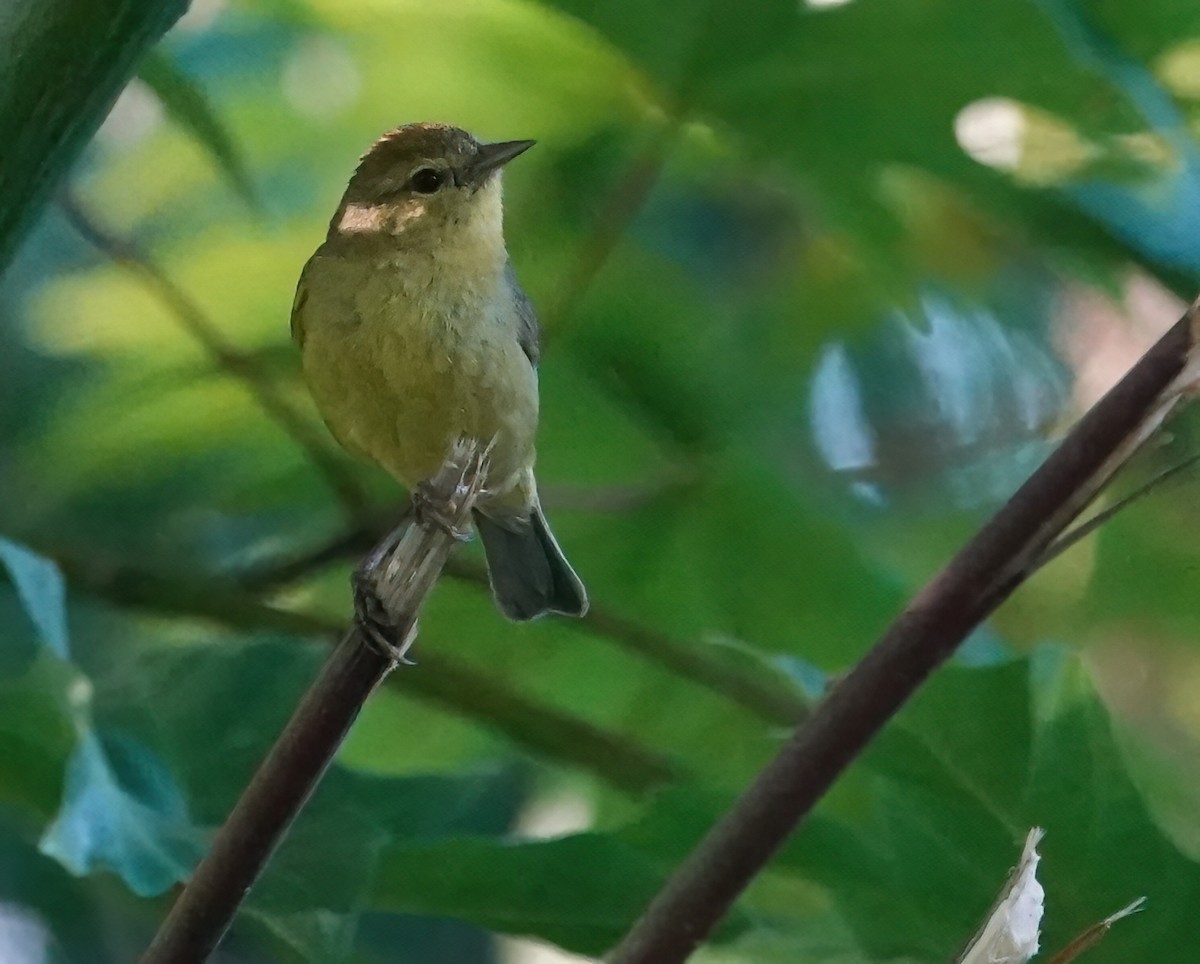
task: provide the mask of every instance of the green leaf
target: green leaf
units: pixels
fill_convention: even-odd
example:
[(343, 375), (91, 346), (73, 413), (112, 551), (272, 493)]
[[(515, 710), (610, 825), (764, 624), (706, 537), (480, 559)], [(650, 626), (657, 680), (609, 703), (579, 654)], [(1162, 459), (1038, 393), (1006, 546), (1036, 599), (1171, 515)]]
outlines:
[(371, 898), (375, 907), (392, 911), (457, 917), (503, 933), (536, 936), (578, 953), (598, 955), (619, 939), (664, 880), (647, 858), (612, 837), (598, 834), (581, 834), (557, 839), (516, 844), (480, 839), (457, 839), (429, 845), (396, 845), (382, 852)]
[(154, 50), (141, 62), (138, 75), (156, 94), (169, 117), (188, 131), (210, 155), (234, 192), (253, 210), (259, 209), (258, 197), (240, 149), (222, 120), (212, 106), (205, 92), (165, 54)]
[[(170, 759), (197, 823), (214, 826), (222, 821), (276, 737), (280, 733), (307, 685), (315, 678), (328, 648), (289, 640), (252, 641), (239, 644), (230, 639), (204, 634), (202, 643), (161, 647), (153, 637), (138, 637), (132, 627), (122, 634), (124, 647), (113, 647), (94, 674), (94, 715), (101, 724), (145, 740)], [(140, 680), (136, 692), (131, 693), (128, 680)], [(230, 712), (213, 712), (216, 707), (228, 707)]]
[[(267, 941), (278, 953), (321, 962), (344, 959), (346, 948), (363, 943), (361, 919), (381, 850), (394, 844), (435, 841), (459, 835), (499, 835), (508, 831), (527, 792), (525, 771), (472, 753), (469, 760), (452, 748), (466, 726), (442, 734), (443, 717), (427, 707), (405, 700), (405, 718), (390, 717), (391, 731), (379, 734), (379, 752), (387, 752), (403, 774), (364, 774), (335, 761), (298, 817), (247, 899), (245, 919), (238, 926), (248, 938)], [(121, 644), (105, 650), (95, 680), (94, 715), (104, 726), (152, 745), (170, 761), (195, 824), (216, 825), (225, 818), (329, 652), (326, 646), (271, 637), (250, 642), (198, 632), (199, 643), (180, 639), (167, 648), (152, 633), (141, 636), (127, 624), (115, 636)], [(436, 935), (413, 923), (411, 937), (417, 946), (439, 947)], [(366, 712), (379, 700), (399, 702), (391, 689), (373, 695)], [(437, 753), (438, 739), (450, 742), (450, 750)], [(468, 730), (473, 746), (479, 746), (478, 735)]]
[[(1062, 118), (1103, 151), (1116, 137), (1147, 127), (1114, 78), (1080, 61), (1041, 4), (1020, 0), (1001, 0), (980, 7), (953, 0), (895, 0), (889, 3), (853, 2), (827, 10), (779, 0), (757, 5), (752, 15), (732, 0), (676, 1), (654, 5), (653, 20), (638, 0), (558, 0), (553, 5), (593, 25), (655, 82), (665, 108), (715, 125), (740, 144), (746, 165), (783, 164), (804, 186), (812, 206), (827, 225), (841, 225), (870, 266), (872, 288), (888, 273), (899, 279), (917, 266), (907, 265), (909, 234), (902, 227), (903, 212), (880, 196), (882, 176), (902, 166), (915, 167), (960, 188), (966, 196), (1076, 269), (1091, 259), (1113, 268), (1132, 254), (1129, 248), (1109, 237), (1103, 226), (1048, 191), (1028, 188), (970, 158), (955, 141), (955, 119), (963, 107), (988, 98), (1007, 98)], [(1180, 15), (1164, 10), (1119, 20), (1158, 20), (1157, 26), (1133, 31), (1163, 37)]]
[[(863, 953), (855, 945), (853, 938), (828, 914), (815, 915), (796, 931), (784, 931), (768, 925), (755, 930), (728, 946), (703, 947), (690, 959), (696, 964), (818, 964), (881, 964), (880, 959)], [(888, 959), (887, 964), (907, 964), (911, 959)]]
[[(524, 791), (524, 782), (515, 770), (505, 769), (396, 778), (368, 777), (335, 766), (327, 775), (252, 892), (247, 907), (254, 917), (267, 925), (275, 936), (300, 952), (307, 961), (341, 960), (355, 943), (363, 912), (371, 909), (372, 880), (388, 847), (438, 840), (464, 834), (501, 834), (509, 829)], [(445, 875), (454, 876), (461, 871), (451, 862), (444, 866)]]
[[(1200, 934), (1200, 923), (1190, 911), (1200, 893), (1200, 867), (1165, 840), (1125, 772), (1104, 713), (1079, 663), (1048, 650), (1032, 661), (979, 669), (951, 668), (942, 672), (869, 750), (858, 769), (874, 775), (872, 818), (850, 822), (824, 811), (824, 820), (805, 827), (775, 865), (791, 867), (825, 886), (865, 949), (878, 956), (909, 954), (932, 961), (945, 959), (965, 943), (987, 911), (1032, 825), (1046, 828), (1039, 877), (1047, 891), (1043, 947), (1058, 947), (1111, 911), (1144, 894), (1156, 912), (1112, 933), (1090, 957), (1099, 964), (1129, 960), (1188, 961)], [(832, 833), (844, 843), (833, 847), (820, 845), (820, 837)], [(850, 859), (856, 850), (868, 860)]]
[(42, 0), (36, 3), (7, 4), (0, 18), (0, 142), (6, 146), (0, 157), (0, 271), (6, 267), (17, 244), (47, 197), (53, 192), (96, 129), (131, 74), (139, 57), (187, 9), (185, 0)]
[(67, 697), (68, 689), (77, 676), (75, 669), (44, 651), (20, 676), (5, 675), (0, 678), (0, 800), (25, 805), (42, 821), (49, 820), (61, 798), (63, 772), (74, 743), (74, 731)]
[(64, 584), (63, 576), (55, 563), (10, 540), (0, 537), (0, 562), (7, 570), (25, 610), (37, 629), (41, 640), (59, 659), (70, 659)]
[(40, 850), (80, 877), (105, 868), (119, 874), (133, 892), (141, 896), (156, 896), (190, 875), (204, 848), (200, 832), (191, 824), (186, 803), (165, 764), (147, 748), (127, 738), (104, 734), (86, 727), (68, 764), (62, 807), (40, 842)]

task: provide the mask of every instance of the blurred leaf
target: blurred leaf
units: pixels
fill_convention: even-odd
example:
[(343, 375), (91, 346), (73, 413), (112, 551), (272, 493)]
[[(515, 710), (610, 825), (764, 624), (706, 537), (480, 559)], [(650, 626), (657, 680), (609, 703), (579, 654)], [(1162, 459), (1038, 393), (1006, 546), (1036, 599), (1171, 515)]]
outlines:
[(215, 112), (204, 90), (161, 51), (153, 51), (142, 60), (137, 74), (154, 92), (171, 118), (187, 130), (211, 156), (235, 193), (239, 195), (252, 211), (260, 207), (250, 174), (239, 149), (221, 117)]
[[(308, 961), (343, 960), (355, 944), (363, 913), (377, 908), (372, 899), (373, 883), (389, 849), (451, 838), (461, 834), (502, 834), (510, 827), (523, 792), (523, 781), (515, 770), (469, 771), (457, 774), (395, 778), (369, 777), (336, 767), (330, 771), (249, 898), (247, 909)], [(467, 888), (471, 868), (448, 862), (442, 869), (445, 878)], [(435, 915), (442, 917), (460, 917), (449, 904)]]
[(47, 820), (60, 802), (64, 768), (75, 741), (66, 691), (76, 677), (75, 671), (60, 660), (44, 654), (18, 676), (6, 674), (0, 678), (0, 799), (25, 805), (41, 820)]
[(59, 659), (70, 659), (64, 584), (62, 574), (54, 563), (7, 539), (0, 537), (0, 562), (7, 570), (27, 613), (38, 631), (41, 640)]
[[(390, 845), (439, 840), (461, 834), (498, 835), (508, 831), (527, 789), (523, 771), (475, 753), (455, 754), (456, 740), (480, 741), (469, 724), (442, 733), (442, 716), (427, 706), (405, 701), (405, 717), (385, 716), (393, 725), (373, 738), (385, 742), (394, 771), (386, 776), (360, 772), (337, 763), (331, 767), (250, 894), (244, 917), (234, 930), (261, 942), (263, 927), (288, 953), (310, 961), (344, 960), (348, 949), (368, 939), (360, 934), (369, 890), (381, 851)], [(199, 642), (179, 638), (170, 647), (126, 624), (96, 656), (94, 714), (109, 731), (118, 729), (171, 760), (195, 823), (220, 823), (285, 723), (305, 687), (316, 674), (328, 649), (322, 645), (268, 637), (246, 642), (199, 632)], [(442, 947), (441, 938), (414, 924), (405, 933), (417, 946)], [(379, 699), (396, 704), (395, 691), (387, 688), (371, 699), (367, 715)], [(458, 947), (464, 939), (460, 930), (444, 936), (446, 946)], [(237, 706), (236, 712), (215, 712), (216, 708)]]
[[(1064, 118), (1085, 137), (1107, 138), (1136, 131), (1142, 122), (1114, 77), (1083, 62), (1039, 3), (1005, 0), (979, 8), (952, 0), (897, 0), (891, 3), (855, 2), (829, 7), (776, 0), (756, 6), (753, 16), (731, 0), (657, 4), (652, 21), (637, 0), (558, 0), (553, 5), (591, 23), (659, 84), (667, 106), (715, 123), (742, 141), (745, 155), (757, 165), (783, 162), (806, 185), (813, 203), (828, 222), (842, 225), (873, 263), (874, 283), (904, 263), (906, 239), (895, 209), (881, 197), (880, 179), (884, 172), (909, 164), (956, 185), (997, 219), (1056, 249), (1053, 254), (1077, 268), (1088, 262), (1105, 264), (1108, 272), (1130, 254), (1103, 227), (1051, 192), (1028, 190), (970, 158), (955, 140), (955, 117), (970, 103), (1004, 97)], [(1178, 18), (1169, 2), (1139, 9), (1139, 19), (1159, 21), (1159, 31)]]
[[(918, 296), (932, 288), (972, 306), (1011, 291), (981, 352), (990, 365), (1017, 331), (1056, 351), (1063, 267), (1111, 287), (1149, 238), (1188, 250), (1189, 196), (1162, 190), (1133, 233), (1108, 231), (1113, 209), (1025, 183), (969, 158), (955, 140), (957, 112), (982, 98), (1008, 98), (1071, 144), (1080, 175), (1155, 194), (1180, 163), (1109, 58), (1066, 38), (1037, 0), (856, 0), (837, 8), (771, 0), (765, 5), (575, 0), (552, 4), (255, 0), (198, 16), (146, 70), (179, 124), (116, 124), (78, 190), (195, 296), (238, 349), (262, 358), (308, 413), (285, 321), (296, 279), (362, 149), (398, 120), (446, 118), (489, 138), (537, 136), (542, 144), (505, 174), (507, 238), (523, 282), (548, 319), (538, 474), (557, 533), (601, 606), (704, 653), (790, 667), (818, 699), (829, 673), (851, 662), (968, 524), (929, 492), (919, 517), (895, 505), (851, 506), (811, 456), (810, 375), (825, 344), (848, 352), (896, 311), (927, 334)], [(461, 704), (422, 702), (400, 682), (373, 697), (345, 750), (254, 891), (228, 950), (240, 960), (493, 961), (484, 933), (439, 915), (593, 950), (608, 945), (787, 735), (755, 715), (575, 623), (505, 624), (479, 589), (445, 580), (423, 614), (420, 647), (484, 671), (506, 687), (680, 761), (691, 781), (645, 801), (531, 758)], [(1047, 825), (1045, 865), (1062, 897), (1047, 920), (1065, 936), (1145, 891), (1153, 910), (1113, 935), (1108, 960), (1183, 960), (1193, 944), (1194, 869), (1160, 838), (1112, 754), (1105, 716), (1074, 669), (1037, 664), (1032, 686), (1027, 664), (948, 672), (853, 768), (741, 902), (741, 938), (706, 950), (710, 961), (946, 960), (979, 922), (1030, 823)], [(336, 513), (305, 461), (133, 277), (100, 265), (48, 218), (4, 293), (17, 352), (0, 351), (9, 432), (0, 448), (1, 528), (96, 562), (126, 554), (148, 567), (221, 572), (330, 537)], [(72, 596), (72, 650), (95, 688), (92, 712), (103, 733), (123, 733), (179, 780), (154, 831), (220, 822), (323, 658), (322, 647), (189, 619), (132, 613)], [(1104, 535), (1098, 570), (1048, 571), (1016, 603), (1036, 611), (1022, 638), (1085, 641), (1098, 625), (1131, 647), (1151, 629), (1195, 636), (1193, 511), (1184, 500)], [(54, 809), (71, 735), (65, 693), (78, 678), (43, 647), (36, 663), (0, 687), (0, 795), (40, 821)], [(1177, 82), (1200, 24), (1177, 0), (1074, 4), (1135, 57), (1171, 57)], [(859, 372), (862, 392), (890, 416), (870, 426), (925, 487), (924, 409), (906, 403), (894, 345)], [(114, 876), (72, 880), (97, 935), (137, 935), (155, 926), (158, 906), (129, 899)], [(1004, 399), (1032, 364), (972, 368), (960, 339), (929, 339), (924, 364)], [(548, 842), (511, 836), (563, 784), (582, 797), (592, 830)], [(343, 616), (349, 601), (338, 567), (270, 601)], [(99, 737), (123, 813), (145, 806), (114, 751)], [(243, 158), (253, 158), (254, 189), (274, 218), (247, 231), (241, 201), (251, 187)], [(570, 740), (542, 719), (506, 721), (549, 747)], [(22, 638), (25, 618), (9, 593), (0, 598), (0, 630)], [(992, 629), (1005, 649), (1018, 620), (1011, 606)], [(1176, 712), (1191, 721), (1192, 689), (1179, 673)], [(104, 55), (97, 28), (70, 49)], [(382, 503), (396, 486), (364, 467)], [(1024, 407), (1006, 403), (997, 419), (1004, 429)], [(16, 886), (2, 899), (42, 909)], [(992, 498), (978, 473), (961, 486)], [(672, 131), (665, 157), (646, 149)]]
[(623, 518), (595, 519), (597, 537), (574, 540), (592, 555), (583, 570), (596, 587), (597, 598), (616, 600), (622, 608), (683, 636), (713, 634), (748, 640), (767, 654), (792, 653), (828, 669), (844, 666), (884, 625), (901, 600), (894, 581), (843, 538), (842, 533), (758, 459), (757, 453), (740, 446), (705, 460), (705, 477)]
[(46, 198), (52, 193), (98, 126), (133, 70), (138, 58), (186, 9), (186, 0), (45, 0), (30, 4), (6, 4), (0, 15), (0, 141), (6, 145), (0, 161), (0, 270), (6, 267), (14, 248)]
[[(0, 899), (5, 909), (6, 957), (14, 964), (27, 964), (31, 961), (47, 964), (83, 962), (90, 964), (116, 964), (133, 959), (144, 948), (142, 930), (136, 927), (123, 934), (105, 934), (103, 911), (98, 908), (96, 899), (106, 883), (111, 883), (107, 896), (123, 886), (114, 877), (102, 883), (95, 878), (80, 879), (69, 874), (61, 865), (39, 853), (34, 842), (29, 841), (25, 821), (9, 810), (0, 813)], [(33, 921), (21, 921), (21, 911), (29, 911)], [(22, 946), (21, 937), (33, 938)], [(36, 925), (22, 928), (21, 923)]]
[(1037, 824), (1046, 828), (1039, 876), (1048, 894), (1043, 946), (1060, 947), (1107, 911), (1145, 893), (1156, 912), (1112, 933), (1088, 960), (1122, 962), (1132, 960), (1187, 961), (1200, 933), (1200, 923), (1189, 909), (1200, 894), (1200, 866), (1171, 846), (1151, 819), (1121, 765), (1107, 719), (1078, 663), (1046, 650), (1034, 660), (989, 668), (943, 670), (870, 749), (859, 766), (876, 775), (874, 816), (855, 830), (843, 824), (838, 834), (854, 833), (870, 864), (851, 860), (845, 847), (812, 847), (820, 825), (805, 827), (780, 860), (826, 886), (865, 949), (878, 956), (909, 954), (931, 961), (943, 960), (968, 940), (994, 899), (995, 884), (1012, 864), (1026, 827)]
[[(794, 933), (783, 931), (776, 927), (764, 925), (727, 946), (708, 946), (700, 948), (691, 959), (697, 964), (811, 964), (884, 964), (880, 959), (863, 953), (856, 948), (852, 937), (826, 915), (817, 915)], [(890, 958), (885, 964), (913, 964), (913, 958)]]
[[(451, 840), (427, 846), (405, 845), (390, 847), (382, 853), (372, 895), (374, 906), (407, 912), (454, 916), (505, 933), (540, 937), (579, 954), (598, 955), (618, 941), (659, 888), (665, 877), (641, 854), (612, 836), (585, 833), (551, 840), (519, 843), (465, 839)], [(735, 916), (718, 937), (726, 939), (741, 931), (746, 925)]]
[(189, 876), (204, 850), (201, 836), (188, 817), (187, 804), (165, 764), (143, 746), (128, 739), (87, 728), (68, 762), (62, 807), (40, 842), (40, 850), (80, 876), (104, 869), (119, 873), (133, 892), (143, 897), (158, 895)]

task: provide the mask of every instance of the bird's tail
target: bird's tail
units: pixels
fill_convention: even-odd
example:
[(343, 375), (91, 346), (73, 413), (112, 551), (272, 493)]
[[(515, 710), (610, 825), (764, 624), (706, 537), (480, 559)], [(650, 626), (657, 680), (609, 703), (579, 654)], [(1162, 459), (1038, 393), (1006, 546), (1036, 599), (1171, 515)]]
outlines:
[(514, 620), (530, 620), (549, 612), (581, 617), (588, 609), (588, 600), (584, 586), (564, 556), (549, 528), (539, 503), (535, 500), (529, 519), (491, 518), (476, 509), (474, 516), (487, 558), (491, 587), (498, 606), (505, 615)]

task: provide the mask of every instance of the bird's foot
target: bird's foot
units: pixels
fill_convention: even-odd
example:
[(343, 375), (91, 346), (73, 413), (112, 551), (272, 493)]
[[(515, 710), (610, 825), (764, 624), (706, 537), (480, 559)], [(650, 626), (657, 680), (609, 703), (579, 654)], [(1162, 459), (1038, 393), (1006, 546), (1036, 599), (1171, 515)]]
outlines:
[(409, 626), (401, 639), (401, 627), (395, 623), (379, 596), (374, 584), (371, 571), (366, 569), (359, 569), (351, 576), (355, 621), (368, 645), (379, 654), (397, 664), (416, 665), (406, 655), (416, 639), (418, 626), (415, 621)]
[(470, 541), (471, 533), (470, 529), (459, 526), (456, 519), (449, 516), (444, 509), (444, 503), (436, 497), (432, 490), (432, 486), (427, 482), (420, 482), (412, 494), (412, 501), (415, 517), (419, 523), (435, 526), (445, 532), (458, 542)]

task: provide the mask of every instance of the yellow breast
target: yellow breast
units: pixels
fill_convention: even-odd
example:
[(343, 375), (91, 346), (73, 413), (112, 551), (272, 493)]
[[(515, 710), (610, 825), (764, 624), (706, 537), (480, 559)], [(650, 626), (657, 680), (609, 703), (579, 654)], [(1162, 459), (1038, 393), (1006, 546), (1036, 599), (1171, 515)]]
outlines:
[(519, 345), (515, 303), (500, 279), (486, 278), (474, 284), (436, 285), (425, 267), (318, 255), (308, 264), (297, 300), (295, 325), (302, 331), (303, 370), (313, 396), (329, 428), (344, 446), (375, 461), (410, 488), (435, 472), (460, 436), (494, 443), (487, 485), (499, 501), (527, 502), (524, 479), (533, 464), (538, 411), (536, 372)]

